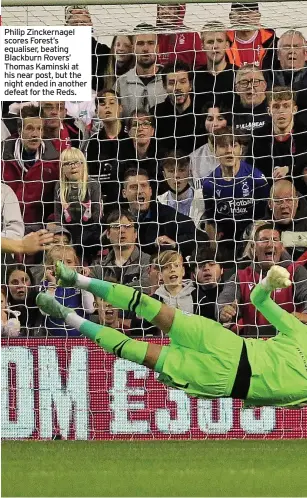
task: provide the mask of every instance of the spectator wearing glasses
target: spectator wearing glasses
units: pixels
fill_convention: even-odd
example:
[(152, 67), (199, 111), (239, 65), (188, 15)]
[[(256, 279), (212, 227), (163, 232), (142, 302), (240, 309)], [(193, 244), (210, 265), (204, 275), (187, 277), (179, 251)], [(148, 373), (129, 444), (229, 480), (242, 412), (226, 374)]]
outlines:
[(91, 273), (94, 278), (101, 279), (113, 280), (118, 283), (142, 289), (142, 292), (150, 293), (150, 285), (148, 275), (148, 271), (150, 259), (149, 255), (141, 251), (136, 242), (137, 238), (137, 232), (135, 219), (130, 212), (124, 209), (112, 211), (106, 219), (106, 235), (110, 245), (110, 250), (107, 256), (101, 259), (92, 269)]
[(130, 141), (129, 136), (125, 130), (124, 122), (121, 118), (122, 112), (122, 108), (117, 94), (111, 89), (107, 89), (100, 91), (97, 95), (96, 102), (97, 114), (103, 125), (98, 133), (94, 134), (86, 143), (84, 151), (88, 166), (88, 172), (91, 177), (95, 177), (100, 182), (104, 208), (104, 214), (107, 215), (110, 211), (114, 210), (118, 203), (120, 192), (120, 179), (121, 175), (120, 166), (120, 157), (125, 156), (126, 152), (121, 153), (122, 148), (126, 150), (125, 143)]
[(234, 125), (235, 129), (243, 131), (250, 136), (255, 129), (260, 129), (270, 121), (270, 117), (267, 112), (266, 92), (267, 84), (261, 70), (252, 64), (246, 64), (237, 71), (235, 83), (236, 96), (234, 108)]
[(123, 109), (123, 116), (127, 118), (131, 117), (133, 111), (143, 109), (147, 111), (158, 103), (163, 102), (165, 98), (165, 92), (162, 82), (161, 67), (157, 62), (158, 42), (154, 26), (143, 24), (135, 27), (135, 31), (141, 31), (133, 36), (133, 49), (136, 59), (136, 65), (125, 74), (124, 74), (117, 79), (114, 89), (120, 96)]
[(296, 120), (297, 107), (295, 94), (288, 87), (274, 87), (272, 91), (267, 93), (268, 114), (272, 117), (272, 121), (260, 129), (255, 130), (253, 138), (250, 142), (247, 154), (247, 161), (251, 164), (256, 166), (266, 177), (271, 184), (273, 180), (277, 180), (287, 176), (291, 177), (300, 175), (307, 163), (306, 140), (307, 142), (307, 127), (302, 127)]
[(100, 245), (100, 222), (102, 214), (102, 202), (99, 182), (88, 175), (87, 164), (83, 153), (79, 149), (71, 148), (63, 151), (61, 155), (61, 163), (60, 180), (56, 186), (55, 191), (55, 221), (62, 224), (71, 233), (73, 244), (77, 245), (77, 251), (81, 255), (84, 250), (88, 258), (95, 250), (95, 245)]
[(143, 109), (133, 112), (127, 123), (128, 134), (131, 140), (125, 141), (120, 149), (119, 157), (120, 161), (119, 178), (122, 183), (123, 177), (128, 168), (134, 167), (146, 170), (155, 193), (158, 187), (160, 193), (164, 191), (162, 172), (160, 170), (158, 160), (162, 152), (158, 148), (159, 144), (155, 137), (155, 122), (152, 115)]
[(67, 117), (66, 113), (65, 102), (59, 101), (49, 102), (49, 101), (40, 102), (41, 114), (43, 121), (43, 139), (50, 141), (58, 152), (70, 147), (74, 147), (79, 148), (82, 138), (81, 130), (77, 128), (74, 122), (74, 119)]

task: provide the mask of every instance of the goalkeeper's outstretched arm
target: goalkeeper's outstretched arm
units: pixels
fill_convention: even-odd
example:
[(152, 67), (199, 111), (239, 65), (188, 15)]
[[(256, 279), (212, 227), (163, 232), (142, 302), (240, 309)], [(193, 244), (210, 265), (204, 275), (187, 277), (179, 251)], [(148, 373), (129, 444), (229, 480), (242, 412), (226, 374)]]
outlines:
[(275, 326), (278, 331), (287, 333), (296, 326), (301, 327), (301, 322), (293, 315), (284, 310), (272, 300), (270, 296), (272, 291), (278, 288), (285, 288), (291, 286), (292, 284), (289, 273), (286, 269), (279, 266), (273, 266), (268, 272), (266, 277), (254, 289), (251, 294), (251, 302), (273, 326)]

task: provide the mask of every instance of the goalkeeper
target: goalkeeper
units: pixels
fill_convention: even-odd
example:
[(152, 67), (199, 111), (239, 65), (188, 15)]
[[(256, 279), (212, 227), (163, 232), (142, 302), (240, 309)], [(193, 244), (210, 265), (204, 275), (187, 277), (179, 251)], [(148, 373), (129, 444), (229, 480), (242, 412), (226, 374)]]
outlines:
[(205, 398), (231, 397), (245, 400), (245, 406), (261, 406), (265, 405), (284, 406), (301, 405), (307, 401), (307, 326), (303, 324), (292, 315), (282, 309), (270, 299), (270, 293), (275, 289), (291, 285), (287, 270), (277, 266), (272, 267), (263, 281), (255, 287), (251, 296), (252, 302), (263, 315), (280, 331), (277, 336), (266, 341), (259, 339), (244, 339), (227, 330), (220, 324), (200, 316), (186, 314), (180, 310), (174, 309), (130, 287), (86, 277), (65, 266), (60, 262), (56, 263), (56, 277), (59, 284), (64, 287), (76, 287), (90, 292), (117, 307), (134, 312), (170, 335), (170, 346), (164, 346), (131, 339), (117, 330), (88, 321), (59, 303), (50, 295), (41, 293), (37, 298), (37, 303), (42, 311), (56, 318), (63, 318), (69, 326), (75, 328), (109, 352), (159, 372), (159, 381), (170, 387), (184, 390), (188, 395)]

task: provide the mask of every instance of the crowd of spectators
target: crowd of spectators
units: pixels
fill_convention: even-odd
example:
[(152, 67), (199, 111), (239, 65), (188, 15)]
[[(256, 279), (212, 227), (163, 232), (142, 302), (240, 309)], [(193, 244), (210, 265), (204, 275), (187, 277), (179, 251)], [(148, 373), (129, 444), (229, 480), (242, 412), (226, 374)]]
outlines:
[[(79, 332), (40, 312), (34, 303), (38, 291), (47, 292), (88, 319), (123, 330), (127, 334), (137, 336), (161, 336), (161, 331), (132, 314), (118, 310), (87, 292), (62, 288), (56, 284), (54, 265), (59, 260), (85, 274), (135, 287), (172, 306), (219, 321), (235, 333), (252, 336), (271, 336), (277, 333), (250, 303), (250, 292), (274, 263), (289, 269), (293, 287), (276, 291), (272, 299), (307, 324), (307, 74), (307, 43), (302, 33), (295, 29), (286, 31), (278, 38), (274, 30), (263, 28), (258, 3), (234, 3), (229, 13), (230, 29), (217, 21), (205, 24), (200, 34), (190, 30), (184, 25), (185, 4), (158, 5), (156, 25), (138, 24), (132, 34), (115, 36), (110, 48), (92, 36), (92, 100), (88, 102), (3, 102), (2, 117), (1, 221), (3, 241), (1, 295), (2, 337), (76, 336)], [(92, 25), (90, 11), (82, 5), (65, 8), (66, 25)]]

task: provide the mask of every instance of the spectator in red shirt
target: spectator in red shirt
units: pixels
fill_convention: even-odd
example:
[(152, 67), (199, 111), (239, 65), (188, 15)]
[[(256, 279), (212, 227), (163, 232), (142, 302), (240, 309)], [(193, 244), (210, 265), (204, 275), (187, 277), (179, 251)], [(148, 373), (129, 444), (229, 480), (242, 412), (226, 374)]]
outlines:
[(231, 6), (230, 19), (233, 29), (227, 32), (227, 35), (231, 45), (228, 51), (228, 57), (230, 62), (238, 66), (246, 64), (254, 64), (263, 69), (271, 69), (274, 52), (275, 47), (276, 49), (277, 38), (274, 30), (260, 29), (260, 23), (261, 15), (259, 11), (259, 7), (258, 2), (245, 3), (233, 2)]
[(2, 180), (13, 189), (20, 203), (23, 217), (25, 223), (40, 223), (47, 221), (48, 217), (53, 211), (54, 186), (59, 177), (59, 154), (50, 141), (42, 140), (43, 121), (41, 117), (39, 108), (31, 105), (21, 109), (21, 118), (18, 122), (18, 138), (8, 138), (3, 142), (2, 163)]
[(80, 144), (81, 134), (81, 130), (75, 126), (73, 118), (66, 117), (65, 101), (58, 101), (52, 102), (46, 101), (44, 102), (40, 102), (41, 114), (44, 120), (43, 125), (43, 138), (46, 140), (51, 141), (57, 151), (60, 152), (72, 146), (78, 148)]
[(185, 4), (179, 3), (171, 4), (157, 5), (157, 20), (156, 24), (157, 28), (169, 31), (175, 31), (173, 33), (159, 34), (158, 39), (159, 53), (158, 62), (163, 65), (180, 60), (188, 64), (193, 69), (206, 64), (206, 56), (202, 49), (201, 40), (199, 34), (194, 32), (175, 32), (181, 29), (184, 30), (187, 28), (183, 24), (186, 8)]

